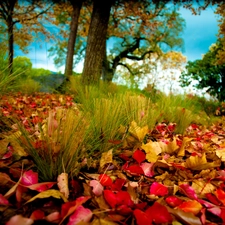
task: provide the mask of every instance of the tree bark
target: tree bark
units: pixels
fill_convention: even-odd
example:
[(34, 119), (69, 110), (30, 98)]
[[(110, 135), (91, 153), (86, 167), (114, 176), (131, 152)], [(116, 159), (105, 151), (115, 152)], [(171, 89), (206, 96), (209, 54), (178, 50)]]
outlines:
[(13, 13), (15, 5), (17, 0), (12, 0), (14, 1), (10, 1), (10, 2), (7, 6), (6, 5), (8, 14), (6, 18), (5, 17), (7, 25), (8, 39), (8, 64), (9, 74), (12, 74), (13, 72), (13, 66), (14, 48), (14, 39), (13, 28), (14, 24), (13, 19)]
[(110, 14), (110, 12), (113, 2), (113, 0), (94, 0), (93, 5), (93, 11), (92, 13), (90, 26), (88, 36), (86, 52), (83, 71), (81, 80), (83, 84), (89, 85), (90, 84), (95, 84), (99, 83), (102, 72), (103, 62), (105, 50), (105, 45)]
[(64, 75), (65, 75), (67, 80), (69, 80), (69, 77), (72, 75), (73, 71), (73, 61), (75, 44), (76, 40), (78, 25), (78, 21), (83, 0), (79, 0), (75, 1), (72, 0), (70, 1), (73, 7), (73, 10), (71, 18), (70, 31), (69, 37), (67, 50), (67, 54), (65, 70)]

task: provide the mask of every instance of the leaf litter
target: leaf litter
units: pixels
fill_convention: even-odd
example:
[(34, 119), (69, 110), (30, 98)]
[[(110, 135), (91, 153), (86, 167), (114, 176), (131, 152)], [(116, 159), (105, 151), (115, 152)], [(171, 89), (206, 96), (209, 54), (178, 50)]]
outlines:
[[(147, 126), (139, 127), (136, 122), (132, 121), (128, 128), (122, 127), (121, 130), (127, 130), (126, 136), (119, 140), (108, 140), (117, 147), (102, 153), (100, 160), (87, 168), (87, 159), (83, 159), (80, 171), (75, 177), (65, 172), (58, 175), (55, 181), (39, 182), (39, 174), (33, 169), (32, 162), (23, 150), (9, 136), (16, 131), (16, 124), (12, 129), (1, 132), (0, 147), (0, 209), (1, 213), (0, 220), (5, 224), (37, 224), (42, 221), (51, 224), (85, 225), (116, 224), (135, 224), (139, 225), (164, 224), (171, 224), (175, 225), (182, 224), (202, 225), (225, 224), (225, 163), (225, 133), (223, 121), (207, 128), (197, 124), (191, 124), (186, 130), (184, 135), (174, 133), (176, 124), (158, 123), (151, 132)], [(10, 120), (14, 117), (19, 118), (27, 130), (32, 129), (40, 122), (45, 120), (50, 109), (76, 107), (71, 96), (48, 95), (38, 94), (31, 96), (8, 96), (2, 98), (0, 112), (1, 118), (6, 117)], [(52, 117), (52, 127), (48, 127), (52, 136), (57, 125)], [(34, 144), (42, 146), (44, 142), (40, 139)], [(2, 120), (1, 125), (8, 129), (5, 120)], [(9, 138), (4, 138), (7, 133)]]

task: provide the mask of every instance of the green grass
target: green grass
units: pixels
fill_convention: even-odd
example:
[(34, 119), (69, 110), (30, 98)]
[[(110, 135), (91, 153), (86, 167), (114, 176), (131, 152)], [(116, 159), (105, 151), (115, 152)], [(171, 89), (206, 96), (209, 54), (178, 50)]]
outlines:
[[(67, 89), (67, 93), (74, 94), (77, 105), (77, 109), (73, 109), (65, 110), (59, 109), (55, 112), (50, 112), (46, 121), (39, 125), (38, 132), (39, 136), (31, 136), (20, 123), (19, 128), (21, 135), (17, 140), (27, 153), (34, 159), (34, 163), (40, 175), (40, 179), (44, 181), (55, 180), (58, 175), (64, 171), (72, 175), (77, 175), (84, 164), (89, 167), (94, 161), (101, 159), (101, 154), (111, 149), (116, 151), (121, 144), (117, 141), (123, 139), (126, 131), (121, 132), (121, 127), (129, 127), (134, 120), (137, 124), (137, 127), (143, 127), (147, 125), (150, 133), (154, 129), (155, 125), (161, 122), (172, 122), (177, 124), (175, 132), (180, 134), (184, 134), (187, 127), (193, 122), (206, 125), (210, 123), (210, 118), (204, 110), (203, 106), (191, 98), (188, 98), (184, 95), (171, 95), (167, 96), (162, 93), (152, 95), (144, 92), (129, 89), (123, 86), (119, 86), (114, 84), (104, 84), (102, 83), (98, 86), (82, 86), (79, 81), (79, 77), (73, 77)], [(34, 144), (37, 139), (40, 140), (40, 146), (35, 149)]]

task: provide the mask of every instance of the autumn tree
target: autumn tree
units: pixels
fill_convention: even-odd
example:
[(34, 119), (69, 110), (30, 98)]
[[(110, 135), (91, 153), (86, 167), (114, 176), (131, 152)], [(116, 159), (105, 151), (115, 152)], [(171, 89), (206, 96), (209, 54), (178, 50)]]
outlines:
[[(7, 33), (8, 45), (8, 61), (9, 73), (12, 73), (13, 66), (14, 48), (14, 42), (24, 51), (26, 51), (26, 48), (34, 38), (34, 34), (40, 32), (44, 34), (46, 38), (50, 37), (48, 32), (43, 25), (43, 21), (49, 21), (51, 17), (50, 16), (44, 17), (51, 6), (46, 1), (28, 0), (24, 1), (16, 0), (7, 1), (9, 0), (0, 0), (0, 20), (2, 21), (1, 26), (1, 31)], [(39, 21), (42, 20), (42, 23)]]
[(180, 77), (180, 82), (182, 87), (189, 86), (194, 79), (198, 83), (194, 86), (198, 89), (206, 89), (206, 93), (207, 92), (212, 95), (217, 97), (219, 101), (225, 100), (225, 64), (218, 65), (217, 62), (217, 56), (219, 51), (223, 48), (223, 44), (218, 41), (217, 43), (212, 45), (207, 53), (205, 54), (201, 60), (189, 61), (186, 66), (186, 70), (182, 72), (181, 79)]
[(110, 25), (109, 33), (114, 37), (115, 35), (117, 41), (108, 58), (108, 72), (105, 77), (103, 75), (103, 80), (111, 81), (118, 67), (124, 67), (130, 75), (132, 77), (149, 74), (153, 65), (151, 60), (151, 55), (158, 56), (154, 59), (160, 58), (164, 53), (173, 49), (182, 49), (183, 39), (180, 37), (185, 25), (185, 22), (176, 11), (176, 7), (174, 5), (170, 5), (163, 3), (148, 5), (142, 5), (138, 4), (129, 5), (131, 4), (125, 4), (123, 14), (117, 9), (113, 13), (112, 19), (113, 21)]

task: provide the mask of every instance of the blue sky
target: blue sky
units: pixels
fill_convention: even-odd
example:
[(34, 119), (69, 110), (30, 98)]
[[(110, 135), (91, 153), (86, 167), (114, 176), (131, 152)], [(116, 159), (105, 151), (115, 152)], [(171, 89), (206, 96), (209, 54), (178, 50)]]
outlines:
[[(183, 38), (185, 43), (184, 47), (185, 51), (183, 53), (187, 58), (187, 60), (194, 61), (192, 60), (201, 59), (202, 55), (207, 52), (211, 44), (215, 42), (217, 38), (216, 35), (218, 32), (218, 21), (217, 23), (218, 17), (214, 14), (214, 10), (212, 7), (208, 7), (206, 10), (202, 11), (200, 15), (192, 15), (191, 11), (183, 8), (180, 9), (181, 16), (186, 20), (186, 27), (183, 34)], [(33, 67), (39, 68), (43, 68), (48, 69), (52, 71), (59, 71), (64, 72), (64, 68), (56, 68), (53, 63), (53, 58), (49, 58), (48, 55), (47, 49), (50, 48), (53, 43), (47, 43), (43, 42), (41, 48), (39, 42), (33, 44), (29, 47), (30, 53), (25, 55), (30, 58), (33, 64)], [(14, 55), (22, 55), (21, 51), (16, 50)], [(79, 66), (75, 71), (82, 72), (82, 66)]]

